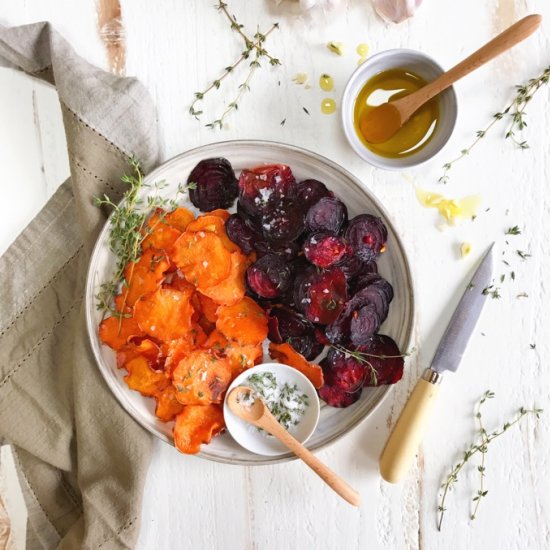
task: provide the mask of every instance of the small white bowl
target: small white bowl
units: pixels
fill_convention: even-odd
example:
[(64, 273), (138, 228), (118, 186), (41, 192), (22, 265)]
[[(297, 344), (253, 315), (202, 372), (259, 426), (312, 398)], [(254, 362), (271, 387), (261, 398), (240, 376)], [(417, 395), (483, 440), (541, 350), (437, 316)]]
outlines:
[(299, 441), (304, 444), (314, 432), (319, 420), (320, 410), (320, 405), (316, 390), (309, 380), (299, 371), (291, 367), (278, 363), (264, 363), (248, 369), (235, 378), (226, 393), (223, 412), (227, 430), (237, 443), (253, 453), (269, 456), (280, 456), (290, 451), (274, 437), (259, 431), (256, 427), (241, 419), (232, 413), (227, 404), (227, 397), (233, 388), (240, 385), (247, 385), (246, 379), (253, 374), (267, 372), (272, 372), (276, 377), (278, 384), (296, 384), (299, 390), (307, 395), (309, 403), (298, 425), (290, 428), (289, 433)]
[(389, 158), (378, 155), (367, 148), (361, 141), (354, 127), (354, 110), (357, 97), (361, 89), (367, 81), (380, 72), (396, 68), (408, 69), (417, 74), (427, 81), (431, 81), (444, 72), (443, 68), (434, 60), (422, 52), (405, 49), (394, 49), (381, 52), (371, 57), (357, 68), (350, 78), (343, 93), (341, 110), (343, 127), (347, 139), (354, 150), (364, 160), (377, 167), (389, 170), (399, 170), (418, 165), (430, 159), (438, 153), (448, 141), (453, 131), (457, 117), (457, 97), (453, 87), (447, 89), (439, 95), (439, 109), (440, 113), (439, 122), (435, 131), (429, 142), (417, 152), (401, 158)]

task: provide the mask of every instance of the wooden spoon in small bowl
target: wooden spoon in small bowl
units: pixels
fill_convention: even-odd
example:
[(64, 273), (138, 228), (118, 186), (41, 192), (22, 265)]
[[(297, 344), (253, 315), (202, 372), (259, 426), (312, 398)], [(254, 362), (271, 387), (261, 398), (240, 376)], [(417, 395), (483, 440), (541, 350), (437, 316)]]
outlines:
[(520, 20), (475, 52), (454, 67), (420, 89), (402, 98), (385, 103), (369, 111), (360, 122), (361, 131), (367, 142), (375, 144), (388, 141), (415, 112), (424, 104), (460, 79), (525, 39), (538, 29), (542, 19), (542, 15), (532, 14)]
[(251, 388), (244, 386), (236, 386), (227, 397), (227, 404), (230, 410), (238, 417), (264, 430), (274, 436), (303, 461), (337, 493), (348, 502), (355, 506), (360, 506), (360, 495), (341, 478), (324, 464), (283, 428), (271, 413), (263, 400), (252, 392)]

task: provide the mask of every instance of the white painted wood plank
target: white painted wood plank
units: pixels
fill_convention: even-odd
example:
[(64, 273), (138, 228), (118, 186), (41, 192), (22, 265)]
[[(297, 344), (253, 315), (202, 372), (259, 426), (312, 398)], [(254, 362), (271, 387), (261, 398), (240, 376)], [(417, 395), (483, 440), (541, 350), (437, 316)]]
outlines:
[[(150, 90), (158, 107), (165, 159), (190, 147), (223, 139), (246, 138), (273, 139), (307, 147), (338, 161), (358, 176), (382, 200), (404, 238), (414, 272), (419, 309), (415, 333), (420, 352), (409, 362), (407, 375), (370, 419), (320, 456), (361, 491), (365, 504), (358, 512), (344, 504), (298, 463), (252, 469), (233, 468), (183, 457), (159, 442), (147, 480), (140, 548), (194, 547), (261, 548), (301, 547), (402, 548), (543, 548), (550, 544), (549, 422), (527, 422), (494, 443), (488, 456), (487, 486), (490, 490), (475, 522), (469, 520), (468, 500), (477, 488), (475, 474), (467, 476), (452, 495), (442, 534), (435, 530), (436, 496), (441, 477), (473, 435), (471, 411), (477, 396), (490, 386), (499, 397), (487, 408), (488, 425), (499, 425), (521, 404), (547, 406), (550, 376), (542, 361), (550, 353), (547, 275), (550, 265), (547, 235), (550, 229), (548, 90), (542, 91), (528, 108), (530, 151), (518, 152), (496, 132), (453, 169), (451, 181), (444, 187), (435, 184), (442, 164), (468, 143), (471, 136), (511, 97), (512, 87), (548, 64), (549, 41), (547, 29), (458, 85), (460, 116), (451, 142), (437, 160), (407, 172), (419, 185), (457, 197), (481, 191), (485, 209), (475, 221), (439, 233), (435, 228), (436, 215), (418, 206), (410, 178), (373, 169), (354, 156), (343, 139), (337, 115), (326, 117), (318, 111), (323, 94), (316, 85), (320, 72), (329, 72), (336, 80), (336, 101), (356, 64), (355, 46), (367, 42), (373, 53), (394, 47), (420, 48), (448, 67), (514, 20), (537, 9), (550, 19), (550, 8), (541, 2), (510, 0), (481, 4), (472, 0), (453, 3), (426, 0), (414, 19), (396, 27), (382, 24), (368, 2), (349, 2), (337, 16), (306, 22), (276, 11), (269, 2), (230, 1), (233, 12), (247, 25), (279, 19), (282, 29), (267, 41), (268, 49), (283, 60), (283, 67), (258, 72), (238, 112), (229, 118), (230, 129), (212, 133), (186, 113), (194, 92), (207, 84), (239, 52), (239, 42), (209, 2), (167, 0), (152, 7), (144, 0), (121, 2), (128, 40), (128, 74), (135, 74)], [(389, 486), (378, 478), (376, 461), (388, 432), (418, 374), (428, 364), (459, 295), (486, 244), (495, 239), (512, 259), (515, 249), (531, 246), (533, 257), (524, 263), (514, 258), (515, 282), (502, 285), (502, 300), (490, 300), (459, 373), (446, 381), (437, 413), (410, 478), (400, 486)], [(95, 35), (94, 2), (26, 3), (26, 11), (0, 0), (0, 19), (13, 23), (52, 18), (81, 53), (95, 63), (104, 64), (104, 53)], [(12, 146), (18, 134), (38, 147), (32, 113), (31, 88), (17, 100), (17, 119), (1, 119), (0, 143)], [(21, 173), (38, 188), (43, 185), (39, 151), (29, 160), (8, 164), (9, 177), (21, 182)], [(62, 141), (55, 137), (49, 150), (42, 138), (51, 182), (63, 174)], [(42, 132), (56, 121), (51, 95), (43, 99), (37, 96)], [(223, 89), (205, 104), (215, 116), (232, 95)], [(346, 42), (347, 54), (341, 58), (331, 55), (324, 46), (329, 39)], [(308, 72), (313, 86), (308, 91), (290, 82), (296, 72)], [(474, 253), (464, 260), (457, 259), (458, 244), (466, 239), (474, 243)], [(524, 234), (505, 245), (503, 231), (518, 223)], [(7, 93), (1, 86), (0, 112), (16, 83), (10, 73)], [(5, 226), (15, 235), (18, 222), (11, 216)], [(521, 291), (529, 292), (526, 301), (514, 298)], [(2, 198), (14, 196), (2, 187)]]

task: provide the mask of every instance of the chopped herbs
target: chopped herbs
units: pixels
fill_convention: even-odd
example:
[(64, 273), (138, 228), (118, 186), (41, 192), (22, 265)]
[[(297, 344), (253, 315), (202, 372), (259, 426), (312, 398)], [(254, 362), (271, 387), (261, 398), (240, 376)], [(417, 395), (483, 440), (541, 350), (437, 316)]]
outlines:
[(482, 294), (485, 295), (490, 295), (493, 299), (497, 299), (501, 298), (500, 292), (500, 288), (496, 287), (492, 284), (486, 287), (482, 290)]
[(270, 372), (263, 372), (250, 375), (246, 380), (246, 385), (253, 389), (255, 393), (261, 397), (270, 411), (279, 423), (287, 430), (299, 423), (309, 403), (308, 396), (300, 390), (296, 384), (291, 385), (286, 382), (280, 386), (274, 374)]
[(530, 257), (531, 257), (531, 254), (525, 252), (520, 250), (516, 250), (517, 255), (522, 259), (525, 260)]
[(306, 107), (302, 107), (303, 111), (308, 115), (310, 115), (310, 114), (307, 108)]

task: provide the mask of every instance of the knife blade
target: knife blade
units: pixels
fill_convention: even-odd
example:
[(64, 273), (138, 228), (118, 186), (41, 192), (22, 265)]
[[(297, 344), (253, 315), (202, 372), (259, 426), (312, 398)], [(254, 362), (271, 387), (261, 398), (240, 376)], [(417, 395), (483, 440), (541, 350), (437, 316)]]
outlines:
[(426, 369), (422, 377), (417, 383), (402, 412), (388, 440), (379, 460), (380, 471), (383, 478), (390, 483), (396, 483), (406, 474), (419, 446), (438, 395), (443, 372), (457, 370), (487, 298), (486, 288), (491, 284), (493, 259), (492, 255), (493, 243), (486, 252), (451, 318), (434, 356), (430, 367)]
[(493, 260), (492, 253), (494, 243), (488, 249), (480, 263), (451, 318), (434, 356), (430, 368), (439, 373), (457, 370), (487, 298), (487, 294), (482, 292), (491, 285)]

